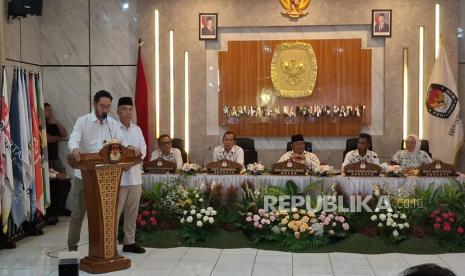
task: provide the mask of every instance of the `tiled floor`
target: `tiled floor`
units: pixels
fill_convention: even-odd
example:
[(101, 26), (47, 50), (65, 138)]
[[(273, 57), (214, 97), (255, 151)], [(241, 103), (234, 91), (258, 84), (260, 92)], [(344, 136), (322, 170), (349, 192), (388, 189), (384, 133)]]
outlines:
[[(352, 275), (356, 276), (371, 275), (397, 275), (407, 267), (424, 263), (434, 263), (450, 268), (458, 274), (465, 276), (465, 253), (455, 254), (427, 255), (391, 254), (371, 255), (340, 253), (292, 253), (251, 249), (216, 249), (179, 247), (167, 249), (153, 249), (149, 248), (145, 254), (122, 254), (132, 259), (132, 267), (128, 270), (110, 273), (112, 275), (129, 275), (133, 276), (150, 275), (229, 275), (233, 276), (252, 275), (292, 275), (296, 276), (307, 275), (321, 276), (326, 275)], [(48, 253), (65, 247), (68, 227), (64, 217), (57, 226), (49, 226), (44, 229), (45, 235), (38, 237), (29, 237), (17, 243), (17, 250), (0, 250), (0, 275), (58, 275), (57, 267), (58, 259), (47, 256)], [(78, 248), (81, 258), (86, 255), (89, 246), (85, 245)], [(87, 236), (83, 230), (82, 242), (87, 243)], [(58, 252), (49, 255), (57, 256)], [(88, 275), (82, 271), (80, 275)], [(85, 224), (82, 229), (88, 229)]]

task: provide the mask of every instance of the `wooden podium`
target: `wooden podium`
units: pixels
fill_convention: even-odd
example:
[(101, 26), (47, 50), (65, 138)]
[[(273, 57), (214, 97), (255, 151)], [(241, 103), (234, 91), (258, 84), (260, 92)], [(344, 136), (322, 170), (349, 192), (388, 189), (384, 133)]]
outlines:
[(136, 156), (133, 150), (130, 150), (119, 144), (113, 143), (114, 144), (105, 145), (99, 153), (81, 154), (81, 159), (79, 162), (75, 160), (73, 154), (69, 154), (67, 158), (69, 165), (73, 168), (81, 170), (86, 200), (86, 204), (88, 219), (89, 241), (89, 251), (88, 256), (80, 260), (80, 269), (89, 273), (103, 273), (121, 270), (131, 267), (131, 260), (118, 254), (116, 244), (116, 223), (117, 201), (118, 196), (122, 170), (141, 162), (140, 158)]

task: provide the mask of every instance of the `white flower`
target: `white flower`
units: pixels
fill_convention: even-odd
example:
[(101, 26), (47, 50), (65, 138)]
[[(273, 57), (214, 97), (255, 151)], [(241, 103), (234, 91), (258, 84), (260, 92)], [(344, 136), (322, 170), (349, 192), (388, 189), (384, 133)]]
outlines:
[(405, 228), (409, 228), (409, 223), (405, 222), (404, 225)]
[(392, 208), (388, 208), (387, 210), (390, 214), (391, 212), (392, 214), (393, 210)]
[(376, 221), (377, 220), (377, 216), (376, 215), (372, 215), (371, 218), (372, 221)]
[(210, 219), (209, 218), (208, 216), (204, 216), (202, 220), (204, 221), (202, 222), (206, 222)]
[(404, 214), (403, 214), (399, 217), (402, 219), (406, 219), (408, 217)]
[(383, 225), (384, 224), (380, 223), (378, 225), (379, 228), (383, 227)]
[(182, 225), (185, 221), (184, 218), (181, 218), (180, 222)]
[(404, 225), (403, 224), (399, 224), (398, 227), (399, 229), (403, 229), (404, 227)]
[(213, 224), (214, 222), (214, 218), (212, 217), (210, 217), (208, 221), (209, 221), (210, 224)]
[(338, 224), (335, 222), (333, 222), (332, 225), (334, 227)]
[(397, 223), (396, 222), (392, 222), (391, 227), (396, 227), (397, 225)]
[(196, 214), (196, 211), (195, 210), (191, 210), (190, 213), (192, 215)]
[(286, 227), (282, 227), (280, 228), (281, 232), (285, 232), (287, 228)]
[(201, 214), (205, 213), (205, 209), (201, 209), (200, 212)]
[(206, 210), (208, 211), (205, 211), (205, 215), (210, 216), (211, 212), (210, 214), (210, 211)]
[(395, 229), (392, 233), (394, 237), (397, 237), (399, 234), (400, 233), (396, 230)]
[(398, 214), (393, 214), (393, 218), (398, 218), (399, 217)]
[(203, 225), (202, 221), (197, 221), (197, 225), (196, 223), (197, 227), (202, 227)]
[(375, 212), (379, 212), (381, 210), (379, 208), (375, 208)]
[(212, 207), (208, 207), (207, 209), (208, 211), (212, 211), (214, 209)]
[(266, 219), (261, 219), (260, 223), (263, 224), (267, 223), (266, 222)]
[(186, 220), (189, 224), (190, 223), (193, 221), (193, 217), (192, 216), (188, 216)]
[(195, 194), (195, 198), (199, 198), (199, 194)]
[(299, 210), (295, 207), (294, 206), (291, 210), (291, 212), (296, 212)]
[(187, 215), (187, 211), (183, 211), (183, 215)]
[(205, 200), (203, 198), (198, 198), (200, 199), (197, 201), (202, 202)]
[(195, 216), (197, 216), (197, 220), (198, 219), (202, 218), (202, 214), (199, 213)]
[(380, 214), (379, 217), (380, 220), (383, 221), (386, 219), (386, 215), (384, 214)]
[(335, 232), (335, 231), (331, 229), (332, 230), (329, 230), (330, 235), (331, 234), (334, 234)]
[(392, 217), (392, 213), (388, 213), (387, 216), (388, 217)]
[(213, 216), (215, 216), (217, 213), (217, 211), (213, 210), (212, 210), (210, 214)]

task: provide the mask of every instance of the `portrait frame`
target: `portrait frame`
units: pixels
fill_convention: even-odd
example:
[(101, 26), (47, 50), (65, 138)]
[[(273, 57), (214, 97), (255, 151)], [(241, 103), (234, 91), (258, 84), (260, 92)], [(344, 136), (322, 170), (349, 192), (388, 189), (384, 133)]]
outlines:
[[(199, 13), (199, 20), (198, 24), (199, 28), (199, 40), (217, 40), (218, 24), (218, 14), (216, 13)], [(210, 28), (208, 28), (207, 23), (209, 20), (213, 20), (210, 26)]]
[[(378, 9), (376, 10), (372, 10), (371, 22), (372, 34), (373, 37), (391, 37), (392, 33), (392, 10), (390, 9)], [(380, 16), (384, 16), (384, 23), (380, 25), (380, 19), (379, 21)]]

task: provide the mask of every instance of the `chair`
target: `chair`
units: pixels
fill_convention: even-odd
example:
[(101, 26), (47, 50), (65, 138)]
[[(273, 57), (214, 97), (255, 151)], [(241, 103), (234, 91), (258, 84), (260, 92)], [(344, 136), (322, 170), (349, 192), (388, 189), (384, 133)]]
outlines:
[(240, 147), (244, 150), (244, 165), (246, 166), (249, 164), (253, 164), (254, 162), (258, 162), (258, 154), (256, 150), (255, 151), (254, 141), (253, 139), (244, 137), (239, 137), (241, 138), (236, 138), (236, 145)]
[(175, 148), (179, 149), (181, 151), (181, 155), (182, 157), (183, 163), (187, 163), (187, 153), (185, 151), (185, 143), (183, 139), (177, 138), (173, 138), (172, 141), (172, 147)]
[[(305, 151), (310, 152), (312, 152), (312, 143), (310, 142), (305, 142)], [(292, 149), (292, 142), (287, 142), (286, 152), (287, 151), (291, 151)]]
[[(348, 138), (346, 141), (346, 147), (343, 153), (343, 161), (344, 161), (346, 154), (351, 151), (357, 149), (358, 137), (354, 137), (356, 138)], [(371, 144), (368, 149), (371, 151), (373, 151), (373, 148)]]
[[(420, 150), (421, 150), (425, 151), (432, 159), (432, 154), (433, 153), (429, 152), (429, 141), (427, 140), (419, 140), (421, 141)], [(404, 150), (405, 148), (405, 140), (402, 140), (401, 146), (401, 150)]]

